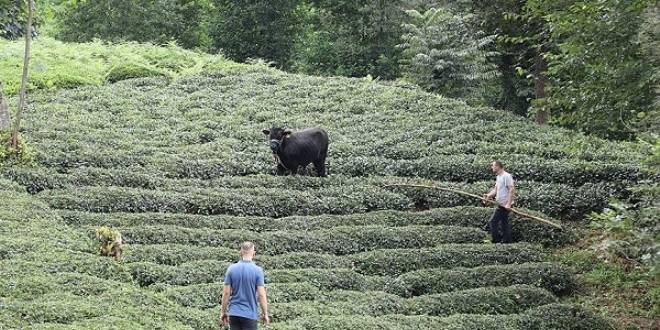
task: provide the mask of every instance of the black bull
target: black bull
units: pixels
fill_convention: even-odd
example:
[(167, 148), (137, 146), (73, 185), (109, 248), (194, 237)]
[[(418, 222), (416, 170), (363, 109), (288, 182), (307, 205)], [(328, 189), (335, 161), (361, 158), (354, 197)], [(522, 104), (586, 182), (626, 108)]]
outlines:
[(297, 132), (293, 132), (278, 127), (274, 127), (269, 130), (262, 131), (265, 135), (269, 136), (271, 149), (277, 162), (277, 173), (282, 174), (289, 172), (295, 175), (298, 171), (299, 166), (305, 167), (312, 162), (316, 169), (318, 176), (325, 177), (326, 173), (325, 160), (327, 156), (329, 141), (327, 133), (323, 130), (318, 128), (310, 128)]

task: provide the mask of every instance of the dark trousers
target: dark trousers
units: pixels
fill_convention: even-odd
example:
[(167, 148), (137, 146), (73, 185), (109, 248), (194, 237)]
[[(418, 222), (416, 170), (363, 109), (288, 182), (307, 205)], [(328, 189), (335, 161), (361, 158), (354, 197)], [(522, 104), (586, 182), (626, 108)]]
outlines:
[(501, 240), (499, 229), (499, 224), (501, 223), (502, 230), (504, 238), (504, 243), (511, 243), (511, 235), (508, 216), (510, 211), (505, 208), (499, 205), (494, 212), (489, 222), (490, 229), (492, 238), (492, 243), (499, 243)]
[(257, 320), (242, 317), (234, 316), (229, 316), (229, 329), (232, 330), (256, 330), (257, 328)]

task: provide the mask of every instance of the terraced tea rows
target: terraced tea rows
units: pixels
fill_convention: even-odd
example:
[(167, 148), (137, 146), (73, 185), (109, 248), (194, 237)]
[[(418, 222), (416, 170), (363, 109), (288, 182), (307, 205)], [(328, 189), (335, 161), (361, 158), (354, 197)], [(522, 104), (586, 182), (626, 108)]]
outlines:
[[(126, 80), (107, 87), (79, 89), (35, 96), (25, 134), (35, 148), (38, 164), (33, 167), (5, 166), (0, 171), (22, 198), (40, 206), (25, 224), (50, 221), (68, 234), (39, 245), (34, 242), (22, 246), (5, 239), (0, 246), (2, 286), (0, 318), (9, 329), (27, 327), (35, 329), (86, 329), (96, 324), (110, 324), (115, 328), (219, 329), (219, 309), (224, 271), (237, 259), (236, 246), (245, 239), (257, 243), (257, 263), (264, 266), (274, 329), (541, 329), (610, 329), (610, 322), (581, 307), (564, 304), (561, 298), (576, 287), (572, 269), (550, 260), (544, 248), (561, 246), (574, 239), (570, 234), (512, 215), (513, 244), (491, 244), (482, 228), (493, 210), (478, 201), (439, 191), (382, 187), (389, 183), (401, 182), (445, 185), (479, 194), (491, 189), (494, 178), (488, 166), (495, 156), (504, 158), (518, 183), (517, 208), (555, 220), (578, 217), (604, 206), (611, 197), (627, 195), (623, 184), (650, 177), (639, 168), (634, 150), (547, 127), (535, 127), (516, 117), (488, 109), (471, 109), (461, 103), (426, 94), (405, 84), (380, 84), (353, 79), (326, 79), (287, 75), (266, 69), (203, 74), (170, 82), (159, 78)], [(261, 131), (276, 122), (295, 129), (318, 125), (330, 131), (329, 177), (277, 177)], [(125, 242), (122, 263), (94, 255), (94, 230), (104, 225), (120, 230)], [(22, 222), (14, 218), (12, 232)], [(30, 242), (28, 233), (18, 241)]]

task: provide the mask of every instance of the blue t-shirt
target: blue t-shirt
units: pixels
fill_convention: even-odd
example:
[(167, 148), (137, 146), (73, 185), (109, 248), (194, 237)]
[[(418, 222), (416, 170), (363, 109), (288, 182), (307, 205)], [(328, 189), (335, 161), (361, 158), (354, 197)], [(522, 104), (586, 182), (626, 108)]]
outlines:
[(228, 306), (228, 315), (241, 317), (258, 320), (257, 299), (257, 286), (265, 286), (264, 279), (264, 274), (262, 268), (256, 265), (252, 261), (242, 260), (234, 264), (229, 266), (225, 275), (224, 285), (231, 285), (231, 294)]

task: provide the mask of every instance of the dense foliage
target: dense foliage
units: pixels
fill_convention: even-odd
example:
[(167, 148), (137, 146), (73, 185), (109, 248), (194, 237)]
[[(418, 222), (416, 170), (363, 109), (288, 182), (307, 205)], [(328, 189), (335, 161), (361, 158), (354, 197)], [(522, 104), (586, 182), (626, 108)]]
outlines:
[[(528, 10), (534, 15), (542, 16), (546, 21), (547, 39), (555, 46), (547, 52), (548, 63), (546, 75), (549, 79), (547, 90), (555, 119), (564, 126), (573, 127), (585, 132), (594, 132), (603, 137), (624, 139), (636, 135), (644, 126), (654, 112), (651, 107), (654, 97), (652, 93), (657, 81), (653, 78), (658, 72), (642, 51), (637, 36), (644, 22), (642, 14), (646, 9), (657, 5), (657, 1), (570, 1), (549, 6), (543, 1), (528, 1)], [(650, 42), (657, 41), (658, 36), (652, 36)]]
[(303, 73), (330, 76), (364, 77), (369, 76), (392, 80), (400, 75), (399, 63), (401, 50), (396, 48), (402, 34), (401, 22), (405, 22), (406, 16), (403, 10), (406, 6), (405, 2), (377, 0), (356, 1), (344, 0), (339, 1), (325, 0), (307, 0), (304, 33), (298, 45), (295, 60), (296, 70)]
[[(35, 42), (68, 49), (61, 58), (43, 56), (53, 84), (84, 71), (73, 65), (62, 67), (52, 63), (80, 63), (71, 54), (87, 58), (88, 78), (96, 83), (79, 83), (75, 89), (32, 90), (23, 134), (34, 150), (33, 165), (2, 164), (0, 189), (8, 202), (0, 204), (0, 324), (10, 328), (53, 328), (88, 329), (101, 322), (120, 328), (217, 329), (222, 273), (236, 258), (236, 245), (243, 240), (255, 240), (273, 300), (273, 328), (283, 329), (372, 327), (476, 329), (503, 325), (512, 329), (610, 329), (619, 325), (569, 298), (578, 294), (584, 282), (575, 269), (550, 258), (545, 247), (563, 247), (576, 239), (569, 219), (579, 219), (592, 212), (606, 212), (611, 197), (655, 203), (646, 193), (626, 189), (658, 177), (641, 163), (654, 152), (635, 144), (617, 143), (545, 126), (539, 127), (509, 113), (444, 98), (407, 83), (344, 78), (325, 78), (286, 74), (270, 68), (232, 64), (217, 57), (134, 44), (106, 47), (98, 43), (65, 46), (45, 38)], [(480, 228), (493, 211), (478, 200), (432, 190), (385, 188), (385, 184), (401, 182), (444, 185), (479, 194), (492, 188), (494, 177), (488, 165), (501, 157), (518, 182), (518, 209), (564, 224), (563, 232), (522, 217), (511, 217), (515, 245), (484, 244), (490, 236)], [(329, 178), (318, 178), (313, 175), (277, 177), (262, 130), (276, 123), (295, 130), (318, 125), (330, 132)], [(121, 264), (97, 254), (95, 230), (101, 226), (119, 230), (124, 240)], [(649, 305), (658, 299), (657, 292), (640, 292)], [(3, 53), (18, 57), (11, 43), (4, 43)]]
[[(284, 0), (261, 2), (213, 0), (177, 0), (155, 1), (112, 0), (74, 1), (51, 0), (39, 4), (38, 26), (46, 17), (51, 35), (65, 41), (88, 42), (98, 39), (106, 41), (137, 41), (158, 44), (175, 43), (186, 48), (221, 53), (234, 61), (267, 63), (292, 72), (328, 76), (369, 77), (388, 80), (405, 79), (436, 93), (508, 110), (523, 116), (535, 116), (538, 123), (548, 123), (611, 139), (631, 140), (657, 130), (660, 116), (658, 112), (658, 77), (660, 66), (655, 50), (660, 38), (657, 32), (657, 0), (603, 1), (476, 0), (442, 1), (399, 0), (395, 1), (371, 0), (358, 1)], [(0, 1), (0, 29), (6, 38), (18, 38), (25, 28), (25, 7), (23, 1)]]
[[(0, 2), (0, 39), (3, 38), (12, 40), (20, 38), (25, 36), (26, 32), (28, 17), (28, 1), (2, 0)], [(34, 37), (38, 35), (36, 28), (40, 26), (43, 23), (41, 11), (36, 13), (33, 22), (33, 29), (32, 36)]]
[(276, 66), (289, 69), (292, 65), (292, 59), (296, 37), (301, 31), (302, 12), (299, 8), (302, 0), (281, 0), (263, 1), (209, 0), (215, 5), (214, 13), (210, 19), (209, 37), (212, 41), (213, 48), (235, 61), (242, 62), (251, 59), (263, 59), (274, 62)]
[(70, 1), (64, 2), (60, 9), (63, 14), (61, 21), (56, 22), (58, 27), (56, 37), (61, 40), (69, 42), (90, 42), (97, 38), (110, 42), (127, 41), (148, 42), (158, 44), (163, 44), (173, 41), (186, 48), (208, 48), (208, 19), (207, 14), (211, 7), (211, 3), (207, 0), (168, 0), (164, 1), (106, 0), (94, 0), (92, 1)]
[(413, 10), (406, 11), (413, 22), (403, 25), (406, 32), (402, 37), (404, 43), (399, 45), (405, 49), (403, 54), (404, 76), (427, 90), (451, 97), (463, 99), (477, 103), (484, 103), (487, 98), (488, 86), (493, 83), (496, 74), (495, 67), (488, 62), (488, 58), (497, 54), (486, 52), (487, 47), (492, 43), (494, 36), (484, 36), (477, 32), (470, 31), (468, 27), (473, 16), (463, 16), (457, 15), (448, 10), (432, 8), (423, 13)]

